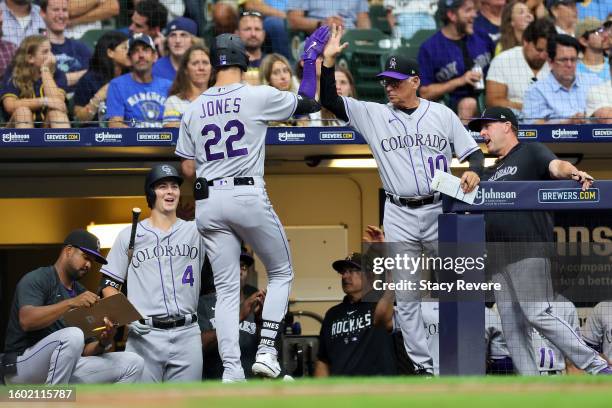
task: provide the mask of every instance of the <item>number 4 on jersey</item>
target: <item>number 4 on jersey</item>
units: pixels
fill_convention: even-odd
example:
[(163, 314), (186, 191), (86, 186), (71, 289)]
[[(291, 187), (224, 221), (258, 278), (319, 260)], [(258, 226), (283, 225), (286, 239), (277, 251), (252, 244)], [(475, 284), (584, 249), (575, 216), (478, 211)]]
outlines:
[(195, 285), (194, 284), (193, 269), (192, 265), (189, 265), (184, 272), (182, 279), (182, 284), (188, 284), (191, 286)]

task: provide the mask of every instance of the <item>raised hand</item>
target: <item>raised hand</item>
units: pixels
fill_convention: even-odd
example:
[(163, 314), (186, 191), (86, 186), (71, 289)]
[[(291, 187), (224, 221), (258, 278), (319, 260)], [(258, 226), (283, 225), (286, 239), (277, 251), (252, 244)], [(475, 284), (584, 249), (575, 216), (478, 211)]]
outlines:
[(324, 66), (332, 68), (335, 64), (335, 58), (348, 46), (348, 42), (341, 44), (341, 39), (344, 33), (344, 30), (342, 26), (332, 25), (331, 30), (331, 34), (328, 40), (323, 52), (324, 60)]
[(330, 26), (321, 26), (314, 31), (310, 36), (305, 39), (304, 47), (304, 51), (302, 54), (301, 59), (305, 61), (308, 60), (315, 61), (321, 54), (329, 38), (330, 34)]

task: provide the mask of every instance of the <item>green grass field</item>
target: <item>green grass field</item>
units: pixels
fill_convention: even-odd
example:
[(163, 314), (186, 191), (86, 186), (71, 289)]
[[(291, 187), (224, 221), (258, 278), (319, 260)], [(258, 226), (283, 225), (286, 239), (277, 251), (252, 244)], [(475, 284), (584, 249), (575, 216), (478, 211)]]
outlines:
[(578, 376), (540, 377), (474, 377), (452, 378), (365, 378), (305, 379), (292, 382), (270, 381), (253, 381), (241, 384), (223, 384), (212, 382), (181, 384), (93, 385), (77, 386), (77, 406), (117, 408), (161, 407), (180, 408), (184, 407), (269, 408), (376, 407), (402, 407), (411, 406), (441, 408), (501, 408), (552, 407), (591, 408), (612, 406), (612, 377)]

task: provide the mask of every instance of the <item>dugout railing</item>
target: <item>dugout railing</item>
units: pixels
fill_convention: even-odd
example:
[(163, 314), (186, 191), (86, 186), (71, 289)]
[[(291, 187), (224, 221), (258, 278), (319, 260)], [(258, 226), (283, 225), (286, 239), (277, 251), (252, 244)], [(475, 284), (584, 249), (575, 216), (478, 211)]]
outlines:
[[(492, 211), (569, 211), (612, 210), (612, 181), (596, 181), (586, 193), (581, 193), (580, 185), (574, 181), (543, 181), (537, 182), (513, 181), (511, 182), (481, 182), (476, 200), (472, 205), (445, 196), (443, 200), (444, 214), (439, 215), (439, 240), (441, 256), (473, 256), (485, 252), (485, 213)], [(449, 293), (441, 293), (439, 313), (440, 325), (440, 375), (485, 375), (486, 347), (484, 339), (485, 327), (485, 293), (476, 291), (467, 296), (453, 291)], [(485, 283), (485, 271), (480, 270), (464, 274), (459, 278), (471, 283)], [(443, 282), (456, 280), (460, 277), (451, 271), (440, 274), (439, 280)]]

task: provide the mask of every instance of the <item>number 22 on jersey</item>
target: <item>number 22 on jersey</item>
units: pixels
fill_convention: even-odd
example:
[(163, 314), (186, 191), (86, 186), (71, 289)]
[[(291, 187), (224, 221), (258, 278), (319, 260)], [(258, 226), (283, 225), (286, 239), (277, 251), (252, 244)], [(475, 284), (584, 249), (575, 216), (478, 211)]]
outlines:
[[(245, 136), (245, 131), (243, 123), (235, 119), (227, 122), (222, 131), (220, 127), (215, 124), (208, 124), (202, 129), (201, 134), (206, 140), (204, 143), (205, 154), (207, 162), (247, 155), (249, 150), (246, 148), (235, 148), (234, 143), (239, 141)], [(225, 144), (225, 149), (221, 146), (217, 146), (226, 134)], [(207, 137), (212, 134), (212, 138)]]

